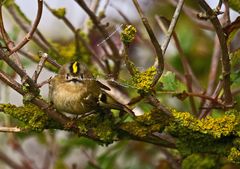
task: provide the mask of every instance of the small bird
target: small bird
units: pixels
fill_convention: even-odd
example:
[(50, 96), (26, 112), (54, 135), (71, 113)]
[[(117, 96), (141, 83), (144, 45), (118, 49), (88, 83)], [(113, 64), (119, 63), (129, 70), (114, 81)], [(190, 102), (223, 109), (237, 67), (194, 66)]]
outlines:
[(60, 112), (64, 112), (72, 114), (80, 115), (92, 112), (98, 108), (98, 103), (101, 96), (102, 98), (102, 89), (109, 90), (109, 88), (101, 83), (95, 79), (91, 73), (84, 64), (76, 61), (64, 65), (61, 67), (57, 75), (50, 81), (49, 90), (49, 98), (55, 108)]

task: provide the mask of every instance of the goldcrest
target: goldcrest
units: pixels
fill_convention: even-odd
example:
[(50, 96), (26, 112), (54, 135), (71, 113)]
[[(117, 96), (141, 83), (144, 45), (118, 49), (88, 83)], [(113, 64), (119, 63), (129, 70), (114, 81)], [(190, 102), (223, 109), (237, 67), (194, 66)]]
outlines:
[(110, 89), (106, 86), (105, 86), (95, 79), (91, 73), (86, 66), (76, 61), (64, 65), (60, 68), (59, 73), (50, 81), (49, 90), (49, 98), (52, 103), (56, 109), (60, 112), (64, 112), (78, 115), (88, 113), (96, 110), (98, 106), (98, 101), (102, 94), (102, 89)]

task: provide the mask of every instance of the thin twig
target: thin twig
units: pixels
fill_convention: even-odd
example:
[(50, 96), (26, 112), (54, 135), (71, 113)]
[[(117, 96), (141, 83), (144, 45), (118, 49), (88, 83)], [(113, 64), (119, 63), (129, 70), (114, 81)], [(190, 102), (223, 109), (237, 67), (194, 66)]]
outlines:
[(10, 43), (12, 43), (12, 42), (7, 33), (4, 26), (2, 12), (2, 2), (0, 5), (0, 31), (5, 44), (9, 51), (10, 50), (10, 46), (9, 48)]
[(199, 5), (204, 9), (206, 13), (210, 18), (210, 20), (212, 24), (213, 25), (219, 39), (220, 44), (222, 52), (222, 57), (221, 61), (222, 67), (223, 85), (224, 93), (224, 99), (225, 103), (230, 105), (233, 104), (233, 100), (230, 88), (231, 83), (230, 80), (230, 72), (231, 66), (230, 68), (230, 63), (227, 45), (226, 38), (223, 31), (222, 27), (215, 13), (214, 12), (204, 0), (198, 0)]
[(165, 53), (167, 48), (170, 41), (171, 37), (176, 25), (182, 9), (184, 2), (184, 0), (179, 0), (173, 16), (167, 32), (167, 34), (162, 45), (162, 50), (164, 56)]
[(166, 115), (171, 116), (172, 116), (172, 114), (170, 110), (169, 110), (161, 104), (159, 100), (154, 96), (153, 95), (149, 95), (148, 97), (147, 95), (147, 99), (151, 105), (155, 106), (155, 107), (166, 114)]
[[(17, 4), (11, 5), (13, 4), (10, 4), (7, 9), (10, 14), (13, 18), (14, 20), (18, 25), (21, 29), (23, 31), (26, 33), (30, 32), (29, 31), (29, 30), (28, 26), (24, 23), (26, 22), (21, 18), (19, 13), (16, 12), (19, 11), (15, 9), (15, 5)], [(48, 46), (50, 45), (46, 44), (46, 45), (41, 42), (40, 39), (36, 37), (36, 34), (35, 33), (33, 37), (32, 38), (32, 39), (39, 47), (45, 51), (48, 51)], [(38, 32), (37, 30), (36, 33)]]
[[(7, 8), (8, 11), (11, 15), (15, 21), (21, 29), (22, 30), (26, 33), (30, 32), (29, 31), (29, 25), (26, 25), (26, 23), (28, 24), (30, 23), (25, 20), (27, 19), (23, 19), (27, 16), (20, 17), (24, 14), (23, 13), (19, 14), (17, 9), (15, 8), (18, 7), (16, 3), (14, 4), (10, 4)], [(49, 43), (41, 32), (37, 29), (36, 29), (35, 33), (32, 38), (33, 42), (37, 44), (39, 47), (45, 51), (49, 51), (50, 50), (54, 52), (57, 56), (60, 56), (59, 52), (53, 47), (51, 43)]]
[[(39, 58), (38, 60), (37, 57), (31, 53), (27, 52), (22, 49), (21, 49), (17, 52), (20, 53), (22, 55), (26, 56), (27, 58), (35, 62), (39, 62)], [(59, 68), (62, 66), (58, 63), (48, 55), (47, 60), (47, 61), (55, 67), (59, 69)]]
[[(214, 42), (214, 51), (213, 51), (211, 63), (210, 70), (208, 78), (208, 83), (207, 88), (206, 95), (212, 95), (214, 88), (216, 84), (216, 81), (218, 69), (220, 57), (221, 51), (218, 39), (216, 35)], [(205, 107), (210, 104), (210, 102), (203, 99), (201, 104), (202, 106), (200, 107)], [(200, 113), (199, 111), (199, 114), (204, 114), (209, 110), (205, 109), (202, 109)]]
[(157, 67), (157, 72), (155, 76), (151, 85), (153, 88), (156, 85), (163, 72), (164, 68), (164, 62), (163, 53), (161, 47), (161, 46), (158, 42), (156, 37), (155, 36), (153, 31), (147, 19), (144, 15), (139, 4), (137, 0), (132, 0), (139, 14), (144, 25), (146, 30), (147, 30), (148, 34), (153, 45), (157, 56), (157, 64), (156, 69)]
[[(11, 40), (6, 31), (4, 27), (2, 12), (2, 3), (0, 6), (0, 30), (4, 41), (7, 47), (8, 51), (12, 51), (11, 50), (14, 46), (15, 45), (13, 41)], [(20, 58), (17, 53), (14, 53), (14, 55), (13, 59), (18, 66), (23, 69), (23, 66), (20, 60)]]
[(69, 21), (69, 19), (64, 16), (60, 17), (59, 17), (55, 14), (53, 9), (45, 2), (44, 3), (44, 4), (51, 13), (56, 17), (62, 20), (66, 25), (72, 32), (74, 34), (76, 41), (75, 39), (76, 43), (76, 49), (77, 51), (80, 47), (79, 46), (79, 39), (80, 41), (92, 56), (94, 61), (96, 61), (96, 62), (104, 72), (106, 72), (106, 68), (90, 45), (87, 43), (85, 39), (80, 36), (79, 35), (80, 29), (76, 29), (73, 24)]
[(13, 61), (7, 56), (5, 54), (1, 49), (0, 52), (0, 59), (4, 60), (17, 74), (19, 74), (20, 77), (25, 81), (32, 87), (35, 89), (37, 88), (37, 87), (33, 80), (27, 75), (25, 71), (21, 68)]
[[(192, 92), (193, 85), (192, 80), (195, 77), (196, 78), (192, 70), (187, 59), (184, 54), (183, 49), (182, 49), (176, 33), (177, 32), (173, 31), (172, 35), (176, 46), (179, 52), (181, 61), (184, 71), (186, 84), (188, 91), (188, 92)], [(171, 22), (164, 17), (155, 16), (157, 17), (155, 17), (161, 28), (165, 34), (167, 34), (167, 30), (166, 25), (169, 26), (170, 23)], [(197, 112), (196, 105), (193, 97), (191, 95), (189, 98), (191, 107), (192, 109), (193, 114), (195, 114), (196, 116)], [(196, 80), (196, 84), (199, 86), (200, 86), (197, 80)], [(163, 21), (167, 22), (164, 25)]]
[[(196, 24), (197, 24), (197, 26), (203, 29), (209, 30), (213, 30), (213, 26), (212, 25), (207, 23), (200, 20), (196, 17), (198, 12), (191, 8), (185, 5), (183, 7), (183, 11), (189, 18), (190, 19)], [(177, 4), (177, 0), (168, 0), (172, 5), (176, 6)]]
[(39, 55), (41, 58), (39, 62), (32, 78), (35, 83), (37, 83), (37, 80), (41, 72), (48, 57), (48, 55), (49, 54), (45, 53), (40, 52)]
[(22, 48), (22, 47), (29, 42), (32, 37), (34, 33), (36, 30), (41, 18), (42, 14), (43, 4), (43, 0), (38, 0), (38, 9), (36, 19), (34, 21), (32, 28), (23, 39), (23, 40), (14, 47), (11, 50), (9, 55), (10, 55), (15, 52)]
[[(9, 132), (7, 133), (11, 132), (9, 133), (15, 133), (24, 132), (24, 130), (20, 128), (16, 127), (5, 127), (1, 126), (0, 128), (0, 132)], [(1, 108), (0, 111), (2, 111)]]
[(113, 41), (112, 42), (111, 38), (107, 38), (109, 37), (108, 33), (105, 29), (105, 28), (100, 22), (98, 18), (90, 9), (84, 1), (85, 0), (75, 0), (80, 7), (85, 11), (93, 22), (94, 24), (105, 39), (107, 39), (107, 41), (106, 41), (111, 49), (113, 53), (113, 56), (115, 56), (115, 59), (118, 60), (120, 59), (120, 56), (117, 48)]
[(205, 92), (209, 95), (212, 94), (212, 93), (214, 89), (214, 85), (216, 81), (218, 67), (219, 63), (218, 65), (220, 59), (221, 51), (218, 39), (216, 38), (218, 37), (215, 37), (214, 48), (210, 69), (209, 77), (208, 78), (207, 92)]

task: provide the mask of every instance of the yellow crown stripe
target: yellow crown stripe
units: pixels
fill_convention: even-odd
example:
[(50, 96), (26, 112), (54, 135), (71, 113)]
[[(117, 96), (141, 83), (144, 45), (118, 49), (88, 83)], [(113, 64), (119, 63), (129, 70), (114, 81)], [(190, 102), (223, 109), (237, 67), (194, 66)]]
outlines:
[(74, 62), (72, 66), (73, 72), (75, 75), (78, 71), (78, 65), (77, 64), (79, 63), (75, 62)]

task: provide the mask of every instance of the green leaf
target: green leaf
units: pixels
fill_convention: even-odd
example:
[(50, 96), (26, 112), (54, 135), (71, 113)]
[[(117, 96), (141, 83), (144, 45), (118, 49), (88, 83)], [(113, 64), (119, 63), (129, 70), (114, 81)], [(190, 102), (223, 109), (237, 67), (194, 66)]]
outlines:
[(168, 71), (161, 77), (160, 82), (162, 82), (163, 86), (162, 89), (165, 90), (169, 91), (173, 91), (177, 90), (178, 85), (178, 81), (176, 80), (175, 75), (173, 72)]

